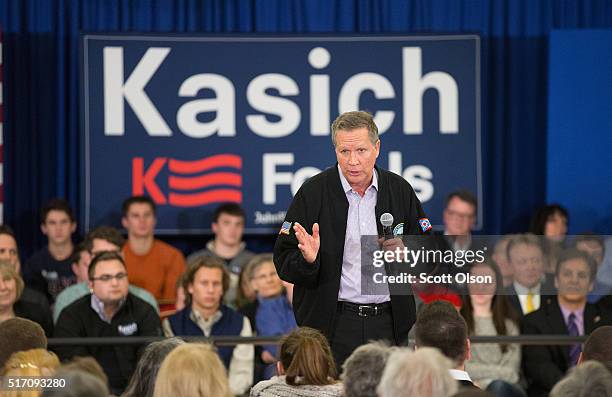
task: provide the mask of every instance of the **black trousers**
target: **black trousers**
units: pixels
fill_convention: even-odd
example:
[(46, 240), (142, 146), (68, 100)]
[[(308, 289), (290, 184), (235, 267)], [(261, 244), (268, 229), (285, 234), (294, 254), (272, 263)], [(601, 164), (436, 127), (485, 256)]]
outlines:
[(342, 365), (356, 348), (371, 341), (375, 341), (384, 340), (392, 345), (396, 344), (394, 335), (392, 315), (389, 304), (388, 308), (377, 315), (359, 315), (359, 313), (353, 310), (349, 310), (340, 301), (338, 304), (333, 333), (330, 342), (331, 348), (337, 368), (339, 374), (342, 372)]

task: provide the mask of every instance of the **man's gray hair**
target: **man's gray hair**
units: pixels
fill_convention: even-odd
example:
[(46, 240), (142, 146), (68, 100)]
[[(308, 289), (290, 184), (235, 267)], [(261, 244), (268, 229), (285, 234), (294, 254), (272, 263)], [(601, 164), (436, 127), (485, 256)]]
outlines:
[(343, 365), (343, 370), (342, 379), (344, 387), (344, 397), (377, 397), (376, 389), (379, 383), (388, 358), (395, 349), (382, 342), (371, 342), (357, 348), (348, 358)]
[(66, 382), (64, 387), (56, 389), (51, 389), (45, 390), (40, 397), (109, 397), (109, 391), (106, 385), (98, 378), (88, 373), (78, 370), (73, 370), (63, 371), (60, 369), (55, 375), (54, 379), (63, 380)]
[(415, 351), (403, 348), (392, 353), (388, 360), (377, 390), (379, 397), (407, 397), (411, 396), (430, 397), (446, 397), (454, 394), (458, 388), (458, 382), (450, 376), (449, 371), (452, 367), (452, 362), (435, 348), (422, 347)]
[(352, 111), (343, 113), (336, 118), (332, 124), (331, 128), (332, 130), (332, 142), (335, 148), (336, 144), (336, 137), (339, 130), (350, 131), (361, 128), (367, 128), (368, 132), (368, 136), (372, 144), (375, 145), (379, 138), (378, 128), (375, 123), (373, 117), (370, 113), (363, 111)]
[(551, 397), (608, 397), (612, 396), (612, 377), (610, 372), (602, 363), (594, 361), (587, 361), (572, 369), (566, 377), (554, 386), (550, 394)]

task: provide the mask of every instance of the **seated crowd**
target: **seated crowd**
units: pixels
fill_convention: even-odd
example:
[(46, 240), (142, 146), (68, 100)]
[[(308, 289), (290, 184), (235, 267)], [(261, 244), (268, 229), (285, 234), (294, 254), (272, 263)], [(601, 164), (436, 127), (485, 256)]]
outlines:
[[(188, 256), (154, 236), (156, 206), (148, 197), (134, 196), (124, 202), (121, 222), (127, 233), (126, 240), (118, 229), (104, 225), (90, 231), (79, 245), (72, 243), (77, 221), (65, 200), (52, 200), (41, 212), (41, 229), (49, 243), (20, 266), (16, 236), (8, 225), (0, 225), (0, 376), (54, 376), (69, 381), (69, 390), (0, 392), (0, 396), (123, 396), (127, 397), (204, 396), (399, 396), (453, 396), (472, 395), (512, 397), (612, 395), (612, 349), (608, 343), (612, 335), (612, 285), (602, 274), (606, 246), (602, 238), (588, 233), (566, 242), (568, 214), (561, 206), (547, 206), (537, 211), (529, 230), (533, 233), (502, 236), (497, 242), (491, 256), (463, 270), (474, 276), (490, 276), (492, 283), (471, 284), (453, 291), (427, 293), (427, 289), (414, 289), (419, 308), (412, 332), (414, 346), (395, 347), (378, 340), (359, 347), (343, 362), (336, 362), (326, 337), (315, 329), (297, 326), (292, 307), (292, 285), (280, 280), (270, 253), (257, 255), (247, 250), (242, 238), (246, 214), (238, 204), (222, 204), (215, 212), (212, 225), (214, 236), (203, 249)], [(478, 242), (471, 234), (477, 203), (469, 191), (450, 194), (444, 216), (445, 234), (437, 237), (452, 250), (473, 248)], [(530, 345), (469, 342), (473, 336), (551, 335), (589, 336), (586, 344)], [(168, 337), (152, 344), (59, 345), (47, 350), (47, 338), (125, 337)], [(282, 336), (280, 344), (220, 346), (185, 342), (181, 337)]]

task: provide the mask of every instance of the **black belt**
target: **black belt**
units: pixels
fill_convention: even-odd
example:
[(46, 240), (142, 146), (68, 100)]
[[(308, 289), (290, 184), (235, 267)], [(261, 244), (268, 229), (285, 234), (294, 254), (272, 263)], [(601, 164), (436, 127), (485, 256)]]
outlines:
[(346, 311), (358, 314), (358, 316), (363, 317), (377, 316), (384, 314), (391, 313), (391, 302), (386, 302), (378, 304), (358, 304), (350, 302), (344, 301), (338, 301), (337, 309), (341, 310)]

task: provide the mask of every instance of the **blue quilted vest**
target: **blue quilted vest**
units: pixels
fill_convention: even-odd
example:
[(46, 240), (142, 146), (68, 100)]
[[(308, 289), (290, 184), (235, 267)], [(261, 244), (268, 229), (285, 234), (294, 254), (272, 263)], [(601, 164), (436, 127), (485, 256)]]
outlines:
[[(243, 327), (244, 317), (243, 315), (224, 305), (221, 305), (220, 310), (223, 316), (213, 326), (211, 332), (211, 336), (240, 336)], [(168, 318), (173, 332), (177, 336), (205, 336), (200, 327), (190, 319), (191, 309), (191, 305)], [(234, 348), (233, 346), (219, 346), (216, 350), (228, 371)]]

